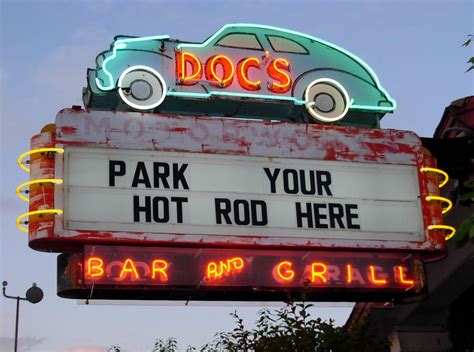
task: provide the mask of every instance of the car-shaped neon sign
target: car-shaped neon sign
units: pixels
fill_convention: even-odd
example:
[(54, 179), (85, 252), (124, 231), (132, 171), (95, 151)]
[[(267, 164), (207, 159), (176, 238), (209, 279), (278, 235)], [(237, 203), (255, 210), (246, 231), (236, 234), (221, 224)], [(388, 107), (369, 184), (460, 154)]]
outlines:
[(383, 115), (394, 111), (396, 103), (381, 85), (374, 71), (359, 58), (345, 50), (327, 42), (308, 35), (270, 26), (247, 24), (230, 24), (224, 26), (202, 43), (190, 43), (172, 39), (168, 36), (136, 37), (117, 36), (109, 49), (96, 57), (96, 69), (88, 69), (88, 87), (85, 91), (84, 100), (86, 108), (103, 108), (180, 113), (191, 113), (249, 118), (258, 117), (304, 122), (334, 123), (376, 126)]

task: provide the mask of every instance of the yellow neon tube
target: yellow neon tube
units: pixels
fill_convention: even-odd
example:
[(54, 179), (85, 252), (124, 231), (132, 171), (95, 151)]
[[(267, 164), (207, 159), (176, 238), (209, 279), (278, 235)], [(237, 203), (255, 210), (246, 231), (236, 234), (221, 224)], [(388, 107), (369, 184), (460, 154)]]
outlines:
[(38, 210), (25, 213), (21, 215), (17, 218), (16, 224), (19, 229), (24, 232), (28, 233), (28, 228), (25, 227), (21, 225), (24, 218), (32, 215), (49, 214), (55, 214), (60, 215), (64, 212), (60, 209), (45, 209), (43, 210)]
[(420, 168), (421, 173), (422, 172), (434, 172), (438, 174), (440, 174), (444, 176), (444, 180), (438, 185), (440, 189), (441, 188), (448, 182), (449, 178), (448, 174), (444, 171), (440, 169), (436, 168), (427, 167), (424, 167)]
[(452, 207), (452, 203), (448, 198), (437, 196), (427, 196), (424, 198), (428, 201), (436, 200), (447, 203), (447, 206), (442, 209), (442, 214), (444, 214), (448, 212)]
[(445, 236), (445, 239), (446, 241), (450, 239), (455, 235), (456, 231), (456, 230), (454, 227), (446, 225), (429, 225), (428, 228), (428, 230), (437, 230), (435, 229), (449, 230), (452, 232)]
[(29, 202), (29, 198), (25, 197), (21, 192), (24, 187), (34, 184), (49, 183), (58, 184), (62, 184), (64, 180), (58, 179), (38, 179), (34, 180), (28, 181), (18, 186), (16, 190), (16, 193), (19, 198), (27, 202)]
[(23, 160), (26, 156), (33, 154), (45, 152), (51, 152), (64, 153), (64, 149), (62, 148), (50, 147), (48, 148), (40, 148), (31, 150), (20, 155), (18, 159), (18, 164), (21, 168), (27, 172), (30, 172), (30, 169), (24, 165)]

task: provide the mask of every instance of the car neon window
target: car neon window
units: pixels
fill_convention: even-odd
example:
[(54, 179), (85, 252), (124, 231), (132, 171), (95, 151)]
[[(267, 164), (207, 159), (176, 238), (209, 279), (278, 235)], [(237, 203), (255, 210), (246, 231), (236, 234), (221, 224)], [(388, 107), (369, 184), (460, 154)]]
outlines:
[(219, 46), (238, 48), (250, 49), (257, 50), (263, 50), (261, 45), (257, 38), (254, 34), (238, 33), (233, 33), (227, 35), (217, 42), (216, 45)]
[(277, 36), (266, 36), (272, 48), (276, 52), (292, 53), (301, 54), (309, 54), (308, 50), (300, 44), (292, 40), (283, 37)]

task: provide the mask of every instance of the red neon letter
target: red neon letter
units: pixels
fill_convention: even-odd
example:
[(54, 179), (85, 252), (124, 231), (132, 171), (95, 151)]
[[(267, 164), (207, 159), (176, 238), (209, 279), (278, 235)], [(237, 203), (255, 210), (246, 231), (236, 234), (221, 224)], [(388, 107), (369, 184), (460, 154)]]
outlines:
[(166, 271), (168, 267), (168, 265), (167, 261), (159, 259), (152, 261), (152, 278), (155, 279), (156, 275), (156, 273), (159, 273), (160, 279), (162, 281), (166, 281), (168, 280), (168, 276)]
[(238, 65), (237, 74), (238, 80), (241, 86), (245, 89), (252, 91), (259, 90), (261, 87), (261, 80), (253, 81), (249, 80), (248, 75), (248, 69), (251, 67), (260, 68), (260, 63), (259, 59), (252, 57), (242, 60)]
[(219, 261), (219, 265), (215, 262), (209, 262), (207, 269), (207, 279), (218, 279), (225, 275), (231, 275), (229, 274), (240, 272), (244, 267), (244, 260), (240, 257), (233, 257), (235, 258), (229, 259), (225, 261)]
[[(223, 55), (216, 55), (209, 58), (206, 63), (206, 79), (213, 82), (217, 82), (216, 86), (223, 88), (229, 86), (232, 82), (233, 77), (235, 72), (234, 66), (231, 60), (227, 57)], [(216, 66), (221, 64), (222, 70), (222, 77), (218, 77)]]
[(271, 61), (267, 69), (267, 71), (270, 77), (274, 78), (278, 82), (273, 82), (269, 83), (268, 88), (272, 91), (276, 93), (284, 93), (290, 90), (291, 86), (291, 76), (283, 70), (290, 71), (289, 62), (282, 58), (278, 58), (272, 61)]
[(292, 262), (290, 261), (280, 261), (274, 268), (273, 272), (275, 280), (281, 283), (286, 282), (292, 281), (294, 277), (295, 273), (294, 272), (291, 268), (292, 266)]
[(132, 259), (126, 259), (124, 263), (120, 274), (120, 278), (124, 278), (127, 274), (128, 273), (133, 273), (133, 274), (135, 277), (136, 280), (137, 278), (138, 280), (139, 276), (133, 261)]
[(349, 283), (349, 285), (352, 281), (352, 266), (349, 264), (347, 264), (347, 283)]
[[(185, 85), (192, 85), (198, 83), (195, 81), (200, 79), (202, 75), (202, 66), (200, 60), (194, 55), (190, 53), (186, 52), (182, 52), (176, 51), (176, 72), (177, 80), (178, 84)], [(189, 63), (191, 68), (191, 73), (188, 72)]]
[(399, 275), (400, 282), (403, 284), (410, 286), (414, 285), (414, 280), (410, 280), (410, 279), (404, 277), (404, 271), (402, 266), (397, 266), (396, 269), (397, 269), (396, 274), (398, 273)]
[(92, 278), (97, 277), (101, 278), (104, 274), (103, 264), (103, 260), (100, 258), (96, 257), (92, 257), (88, 259), (87, 264), (87, 277)]
[[(321, 263), (317, 262), (319, 263), (312, 263), (311, 270), (311, 282), (315, 282), (317, 276), (323, 283), (325, 283), (327, 282), (327, 278), (323, 275), (327, 272), (327, 268), (325, 264)], [(321, 268), (319, 269), (321, 270), (316, 270), (317, 267)]]
[(375, 267), (372, 265), (369, 266), (371, 277), (370, 275), (371, 281), (372, 283), (376, 285), (385, 285), (387, 284), (387, 280), (385, 279), (377, 279), (375, 276)]

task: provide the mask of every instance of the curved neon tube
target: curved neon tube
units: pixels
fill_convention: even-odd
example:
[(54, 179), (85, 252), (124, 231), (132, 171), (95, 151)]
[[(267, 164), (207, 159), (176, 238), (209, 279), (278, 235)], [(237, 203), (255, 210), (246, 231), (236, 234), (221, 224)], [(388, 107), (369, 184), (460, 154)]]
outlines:
[[(233, 78), (235, 71), (234, 65), (230, 59), (224, 55), (218, 55), (214, 56), (210, 63), (211, 73), (214, 79), (219, 83), (224, 85), (226, 84), (233, 79)], [(221, 58), (226, 61), (230, 64), (231, 72), (231, 73), (227, 78), (223, 79), (219, 78), (216, 72), (215, 71), (215, 64), (216, 60)], [(225, 68), (223, 63), (219, 63), (223, 66), (224, 73), (225, 75)]]
[(444, 214), (448, 212), (452, 207), (453, 206), (451, 200), (448, 199), (448, 198), (437, 196), (426, 196), (425, 198), (427, 202), (428, 201), (436, 200), (447, 203), (447, 205), (446, 207), (442, 209), (442, 214)]
[(449, 230), (452, 232), (445, 236), (445, 239), (446, 241), (450, 239), (455, 235), (456, 231), (457, 230), (453, 227), (448, 225), (429, 225), (428, 228), (428, 230), (437, 230), (435, 229)]
[(26, 156), (33, 154), (45, 152), (56, 152), (61, 154), (65, 152), (63, 148), (49, 147), (50, 148), (40, 148), (31, 150), (20, 155), (18, 159), (18, 164), (21, 168), (27, 172), (30, 172), (30, 169), (24, 165), (23, 160)]
[(439, 188), (441, 188), (447, 183), (449, 179), (449, 175), (444, 171), (440, 169), (436, 168), (426, 167), (422, 167), (421, 169), (420, 167), (420, 172), (434, 172), (438, 174), (440, 174), (444, 176), (444, 180), (438, 184)]
[[(181, 66), (182, 77), (178, 77), (183, 80), (183, 82), (190, 80), (193, 80), (197, 78), (201, 75), (202, 71), (202, 65), (200, 61), (194, 54), (186, 52), (184, 52), (180, 55), (182, 55)], [(193, 58), (198, 65), (198, 69), (192, 76), (186, 77), (186, 64), (185, 57), (186, 55)]]
[(63, 214), (63, 210), (59, 209), (46, 209), (42, 210), (38, 210), (25, 213), (21, 215), (17, 218), (16, 223), (17, 227), (22, 231), (28, 233), (28, 228), (25, 227), (21, 225), (24, 218), (32, 215), (49, 214), (55, 214), (59, 215)]
[(109, 81), (103, 83), (100, 79), (96, 77), (95, 81), (98, 88), (104, 91), (111, 90), (115, 88), (114, 81), (113, 77), (106, 67), (107, 63), (112, 60), (116, 58), (117, 54), (117, 49), (121, 49), (126, 48), (127, 43), (143, 41), (150, 40), (165, 40), (171, 37), (168, 35), (161, 35), (159, 36), (149, 36), (145, 37), (131, 38), (119, 39), (113, 43), (112, 55), (111, 55), (104, 59), (101, 66), (102, 71), (105, 73)]
[(48, 183), (61, 184), (63, 183), (63, 180), (59, 179), (38, 179), (34, 180), (28, 181), (18, 186), (16, 190), (16, 193), (19, 198), (27, 202), (29, 202), (29, 198), (25, 197), (21, 192), (24, 187), (34, 184)]

